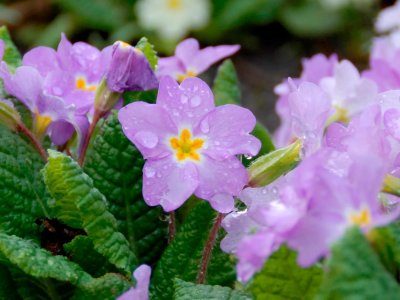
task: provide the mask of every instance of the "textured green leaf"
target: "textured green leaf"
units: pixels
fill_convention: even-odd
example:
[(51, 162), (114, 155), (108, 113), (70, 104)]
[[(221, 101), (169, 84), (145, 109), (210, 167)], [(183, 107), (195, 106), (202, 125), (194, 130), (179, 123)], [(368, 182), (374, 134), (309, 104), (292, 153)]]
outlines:
[(13, 234), (30, 239), (39, 240), (39, 227), (34, 223), (37, 218), (49, 216), (49, 210), (47, 206), (48, 196), (39, 170), (45, 165), (42, 159), (29, 143), (24, 140), (18, 135), (13, 133), (3, 126), (0, 126), (0, 231), (4, 233)]
[(174, 290), (174, 300), (201, 300), (205, 299), (212, 300), (251, 300), (250, 296), (244, 293), (239, 291), (233, 290), (227, 287), (206, 285), (201, 285), (183, 281), (184, 280), (176, 279), (175, 278), (174, 283), (175, 292)]
[(148, 42), (147, 38), (143, 37), (138, 41), (138, 42), (136, 46), (135, 47), (141, 50), (144, 54), (149, 62), (152, 69), (155, 70), (157, 66), (158, 60), (157, 52), (154, 50), (154, 46), (149, 42)]
[[(216, 212), (211, 208), (207, 202), (203, 201), (194, 207), (185, 221), (181, 226), (179, 231), (172, 243), (168, 246), (160, 260), (154, 272), (153, 280), (152, 293), (155, 299), (171, 299), (173, 292), (173, 278), (179, 278), (188, 281), (195, 281), (198, 272), (205, 243), (208, 237), (210, 229), (216, 216)], [(221, 251), (217, 242), (213, 251), (206, 278), (206, 283), (222, 285), (231, 285), (235, 279), (234, 263), (229, 256)]]
[(126, 278), (118, 274), (113, 273), (109, 273), (101, 277), (84, 284), (77, 289), (74, 295), (71, 299), (74, 300), (99, 300), (97, 299), (106, 300), (113, 300), (131, 287), (131, 285)]
[(395, 277), (400, 271), (400, 223), (396, 222), (389, 225), (385, 227), (379, 228), (369, 233), (369, 236), (372, 241), (373, 246), (379, 255), (382, 262), (389, 272), (391, 272)]
[(97, 136), (86, 160), (85, 171), (93, 178), (94, 186), (102, 192), (107, 198), (109, 202), (109, 210), (113, 213), (117, 220), (119, 230), (125, 235), (129, 242), (131, 248), (136, 254), (140, 262), (150, 264), (155, 262), (159, 257), (166, 246), (167, 226), (167, 222), (161, 221), (163, 213), (159, 207), (152, 208), (145, 204), (142, 195), (142, 168), (144, 164), (144, 160), (139, 152), (125, 136), (118, 121), (116, 111), (108, 119)]
[(249, 182), (251, 186), (264, 186), (272, 182), (279, 177), (293, 169), (297, 165), (300, 160), (300, 153), (302, 146), (300, 139), (292, 144), (284, 148), (279, 149), (262, 156), (258, 158), (252, 163), (248, 169), (250, 178)]
[(298, 266), (296, 262), (296, 253), (284, 246), (283, 246), (270, 257), (261, 271), (255, 275), (247, 288), (257, 300), (302, 300), (313, 299), (321, 281), (322, 277), (322, 272), (321, 268), (316, 266), (305, 269)]
[(68, 255), (69, 259), (74, 262), (81, 266), (84, 270), (90, 274), (95, 277), (99, 277), (110, 271), (117, 271), (107, 260), (104, 256), (94, 250), (94, 246), (92, 241), (88, 236), (78, 235), (69, 243), (64, 245), (64, 249)]
[(66, 257), (60, 256), (54, 256), (49, 252), (40, 248), (35, 244), (29, 241), (23, 239), (16, 236), (0, 233), (0, 259), (10, 265), (17, 267), (26, 274), (36, 278), (44, 279), (49, 278), (61, 281), (69, 282), (75, 285), (79, 285), (91, 280), (91, 276), (83, 271), (78, 265), (69, 261)]
[[(55, 151), (49, 150), (49, 161), (43, 170), (46, 186), (56, 201), (55, 205), (59, 207), (58, 212), (63, 212), (56, 216), (69, 225), (74, 227), (69, 221), (73, 220), (73, 224), (76, 224), (76, 219), (81, 218), (83, 228), (93, 242), (95, 250), (104, 256), (112, 263), (127, 274), (130, 274), (136, 262), (136, 256), (130, 251), (128, 242), (123, 235), (118, 231), (117, 222), (113, 215), (107, 209), (107, 203), (105, 198), (93, 185), (92, 179), (82, 171), (78, 164), (71, 158), (61, 153)], [(72, 216), (67, 216), (61, 209), (65, 207)], [(75, 205), (76, 211), (70, 208)]]
[(13, 300), (20, 299), (20, 298), (16, 292), (15, 282), (14, 282), (8, 269), (6, 266), (0, 264), (0, 299), (6, 299)]
[(241, 96), (238, 79), (235, 68), (231, 60), (227, 58), (219, 67), (214, 81), (213, 88), (213, 92), (215, 100), (215, 105), (234, 104), (240, 104)]
[(320, 291), (315, 299), (321, 300), (324, 299), (337, 299), (356, 300), (360, 299), (367, 300), (373, 300), (377, 299), (384, 300), (400, 299), (400, 288), (395, 279), (387, 272), (370, 246), (368, 242), (358, 228), (351, 228), (345, 235), (332, 249), (332, 257), (329, 261), (327, 266), (328, 270), (322, 284)]
[(9, 67), (14, 68), (18, 67), (21, 63), (21, 56), (19, 52), (12, 41), (9, 33), (6, 27), (1, 25), (0, 30), (0, 39), (4, 41), (5, 45), (5, 49), (3, 59), (8, 65)]

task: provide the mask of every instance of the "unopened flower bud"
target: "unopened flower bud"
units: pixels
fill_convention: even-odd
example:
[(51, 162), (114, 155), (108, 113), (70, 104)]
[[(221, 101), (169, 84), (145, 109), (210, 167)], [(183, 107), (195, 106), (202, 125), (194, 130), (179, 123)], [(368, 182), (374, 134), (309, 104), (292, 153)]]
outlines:
[(290, 145), (284, 148), (279, 149), (262, 156), (257, 159), (250, 165), (248, 169), (249, 173), (249, 185), (255, 187), (264, 186), (272, 182), (280, 176), (285, 174), (294, 168), (299, 162), (301, 158), (301, 152), (302, 144), (301, 140), (297, 140), (297, 141)]

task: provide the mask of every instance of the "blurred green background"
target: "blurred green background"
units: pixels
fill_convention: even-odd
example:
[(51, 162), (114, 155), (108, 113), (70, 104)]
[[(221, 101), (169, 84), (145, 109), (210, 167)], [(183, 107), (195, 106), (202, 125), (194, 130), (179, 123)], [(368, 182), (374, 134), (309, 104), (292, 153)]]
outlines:
[[(392, 4), (395, 1), (361, 0), (52, 0), (0, 1), (0, 25), (7, 25), (17, 45), (23, 52), (35, 46), (42, 45), (56, 47), (59, 41), (61, 32), (65, 32), (72, 41), (86, 41), (100, 48), (113, 43), (116, 40), (123, 40), (134, 44), (140, 37), (147, 36), (161, 56), (172, 54), (176, 44), (185, 37), (191, 36), (200, 40), (202, 46), (224, 44), (241, 44), (242, 50), (233, 59), (241, 81), (243, 105), (253, 110), (259, 119), (272, 130), (277, 126), (277, 118), (273, 112), (276, 97), (273, 93), (273, 87), (284, 78), (290, 76), (299, 76), (301, 58), (320, 52), (327, 54), (335, 52), (342, 58), (348, 58), (361, 67), (366, 65), (371, 41), (374, 34), (373, 23), (379, 9)], [(167, 37), (157, 30), (153, 30), (143, 22), (143, 10), (139, 6), (140, 1), (150, 6), (152, 11), (162, 14), (162, 6), (177, 7), (177, 5), (188, 7), (197, 1), (202, 2), (208, 11), (203, 12), (207, 17), (200, 28), (186, 28), (182, 25), (182, 34), (174, 37)], [(209, 82), (216, 71), (214, 67), (202, 77)], [(191, 17), (197, 16), (201, 12), (188, 10)], [(180, 18), (172, 18), (178, 23)]]

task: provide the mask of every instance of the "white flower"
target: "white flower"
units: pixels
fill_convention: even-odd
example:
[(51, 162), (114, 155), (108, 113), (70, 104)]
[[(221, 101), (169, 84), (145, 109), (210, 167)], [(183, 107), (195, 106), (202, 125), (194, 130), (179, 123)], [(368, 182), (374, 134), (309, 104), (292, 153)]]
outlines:
[(210, 5), (209, 0), (139, 0), (136, 7), (139, 23), (143, 28), (156, 31), (162, 38), (172, 40), (178, 40), (185, 36), (191, 29), (197, 29), (206, 25), (209, 19), (210, 13)]

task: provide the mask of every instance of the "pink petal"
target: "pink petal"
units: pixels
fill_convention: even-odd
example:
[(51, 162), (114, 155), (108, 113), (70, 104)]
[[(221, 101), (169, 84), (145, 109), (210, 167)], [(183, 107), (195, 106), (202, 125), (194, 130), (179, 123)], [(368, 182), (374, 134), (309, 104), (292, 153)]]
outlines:
[(199, 52), (190, 62), (186, 64), (187, 69), (192, 70), (199, 74), (206, 70), (213, 64), (224, 58), (228, 57), (232, 55), (240, 49), (240, 45), (223, 45), (221, 46), (211, 47), (207, 47), (199, 51)]
[(200, 79), (196, 78), (187, 78), (180, 85), (170, 77), (163, 77), (160, 81), (160, 85), (156, 104), (166, 109), (170, 116), (174, 121), (178, 128), (183, 126), (191, 128), (195, 128), (203, 117), (214, 108), (214, 99), (211, 91), (207, 84)]
[[(203, 155), (201, 163), (197, 165), (199, 176), (199, 185), (194, 194), (200, 198), (202, 198), (214, 203), (216, 206), (220, 207), (221, 197), (222, 196), (212, 199), (216, 194), (228, 194), (233, 196), (237, 196), (248, 181), (248, 176), (247, 171), (245, 168), (236, 157), (231, 157), (222, 161), (217, 161), (212, 159), (205, 155)], [(225, 199), (225, 201), (230, 202), (230, 200)]]
[(212, 207), (217, 211), (221, 213), (227, 213), (231, 212), (234, 208), (234, 199), (231, 195), (224, 193), (218, 193), (220, 194), (216, 194), (209, 199), (209, 202)]
[(41, 74), (43, 76), (47, 75), (50, 72), (59, 68), (56, 52), (54, 49), (47, 47), (40, 46), (32, 49), (24, 55), (22, 63), (27, 66), (31, 66), (37, 69)]
[(150, 160), (146, 161), (143, 171), (143, 195), (146, 203), (151, 206), (161, 205), (166, 212), (172, 211), (180, 207), (193, 193), (199, 184), (196, 168), (192, 163), (178, 164), (170, 156), (157, 160)]
[(151, 158), (162, 157), (170, 154), (172, 150), (168, 147), (166, 139), (169, 135), (177, 135), (178, 130), (166, 111), (158, 105), (145, 103), (146, 102), (134, 102), (124, 107), (119, 111), (118, 116), (120, 122), (123, 130), (128, 139), (132, 141), (146, 159)]
[(160, 58), (158, 61), (158, 67), (156, 71), (156, 74), (158, 78), (160, 78), (164, 76), (171, 76), (175, 79), (177, 80), (179, 76), (185, 74), (186, 72), (185, 68), (181, 61), (178, 58), (174, 57), (168, 57), (166, 58)]
[(187, 71), (187, 66), (191, 64), (191, 63), (196, 57), (199, 53), (199, 44), (197, 40), (193, 38), (190, 38), (183, 41), (179, 44), (177, 46), (175, 51), (175, 55), (185, 66)]
[(249, 110), (236, 105), (227, 104), (216, 108), (203, 119), (195, 130), (195, 135), (204, 135), (208, 137), (208, 148), (203, 152), (214, 159), (221, 160), (234, 155), (241, 154), (248, 154), (253, 156), (257, 154), (261, 146), (261, 142), (256, 138), (248, 133), (253, 130), (256, 123), (256, 119), (253, 114)]

